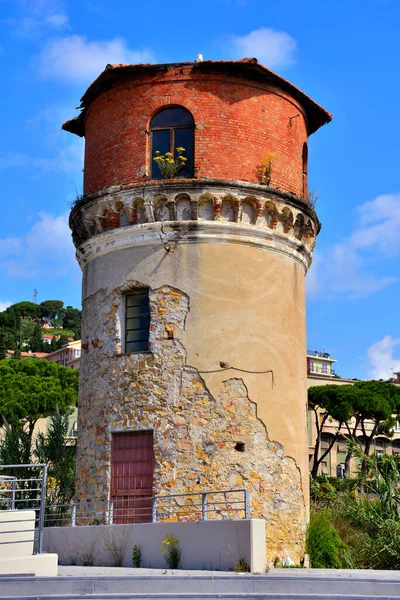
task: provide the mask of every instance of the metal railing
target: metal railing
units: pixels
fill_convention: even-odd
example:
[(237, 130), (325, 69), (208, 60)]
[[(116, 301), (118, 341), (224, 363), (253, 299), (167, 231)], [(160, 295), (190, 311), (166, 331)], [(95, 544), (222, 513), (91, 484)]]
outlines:
[(250, 514), (250, 506), (249, 491), (245, 489), (228, 490), (169, 495), (141, 497), (127, 497), (116, 500), (105, 500), (58, 505), (46, 506), (44, 517), (44, 523), (46, 527), (78, 526), (83, 525), (103, 525), (175, 521), (197, 521), (231, 519), (248, 519)]
[[(15, 465), (0, 465), (0, 474), (9, 471), (9, 475), (0, 475), (0, 509), (4, 526), (0, 530), (0, 545), (17, 543), (32, 542), (32, 531), (34, 540), (33, 549), (34, 553), (41, 553), (43, 549), (43, 535), (45, 499), (47, 480), (47, 464), (17, 464)], [(26, 510), (34, 511), (34, 519), (15, 518), (15, 511)], [(12, 523), (31, 523), (34, 521), (33, 526), (27, 525), (27, 529), (16, 528)], [(9, 519), (7, 514), (9, 510)]]

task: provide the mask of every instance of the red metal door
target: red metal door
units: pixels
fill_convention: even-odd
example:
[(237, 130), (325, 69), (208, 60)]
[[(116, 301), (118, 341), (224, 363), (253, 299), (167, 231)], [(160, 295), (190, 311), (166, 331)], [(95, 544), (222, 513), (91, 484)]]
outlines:
[(152, 503), (154, 458), (153, 445), (153, 431), (137, 431), (112, 434), (111, 475), (111, 499), (113, 503), (113, 523), (142, 523), (151, 521)]

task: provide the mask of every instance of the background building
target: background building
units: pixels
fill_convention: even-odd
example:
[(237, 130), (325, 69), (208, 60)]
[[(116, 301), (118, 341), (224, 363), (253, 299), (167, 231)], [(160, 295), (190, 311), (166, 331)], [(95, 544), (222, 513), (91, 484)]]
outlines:
[[(357, 379), (342, 379), (333, 372), (332, 365), (337, 362), (327, 352), (307, 351), (307, 387), (330, 385), (354, 385)], [(319, 474), (334, 477), (342, 477), (344, 473), (344, 465), (347, 453), (347, 443), (345, 435), (340, 435), (319, 467)], [(393, 436), (378, 435), (374, 438), (372, 451), (377, 453), (400, 454), (400, 424), (398, 423), (393, 427)], [(329, 417), (323, 425), (319, 457), (329, 448), (338, 428), (338, 422)], [(309, 459), (311, 470), (317, 434), (314, 411), (308, 410)], [(394, 373), (391, 383), (400, 385), (398, 374)], [(367, 436), (372, 432), (372, 423), (367, 422), (366, 427)], [(325, 411), (319, 410), (318, 415), (320, 424)], [(363, 434), (360, 426), (357, 436), (362, 440)], [(341, 432), (346, 433), (344, 427)], [(354, 462), (351, 467), (354, 468)]]
[(333, 368), (333, 364), (337, 362), (337, 361), (331, 358), (330, 354), (325, 351), (315, 351), (307, 350), (307, 376), (313, 375), (320, 376), (324, 378), (330, 378), (335, 377), (336, 374)]

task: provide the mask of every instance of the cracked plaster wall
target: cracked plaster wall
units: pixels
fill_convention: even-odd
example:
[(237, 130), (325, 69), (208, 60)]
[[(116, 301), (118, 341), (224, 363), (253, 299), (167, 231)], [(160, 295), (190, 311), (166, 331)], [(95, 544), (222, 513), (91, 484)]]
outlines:
[[(107, 498), (110, 478), (111, 431), (129, 429), (155, 429), (155, 470), (154, 493), (177, 493), (247, 486), (251, 493), (251, 517), (265, 517), (267, 525), (267, 555), (269, 561), (289, 555), (297, 562), (303, 555), (308, 491), (306, 412), (304, 270), (287, 256), (275, 255), (262, 249), (231, 244), (178, 244), (171, 253), (160, 244), (111, 252), (92, 260), (84, 269), (82, 342), (89, 345), (82, 357), (79, 414), (78, 471), (77, 497), (81, 499)], [(151, 354), (126, 355), (122, 353), (123, 323), (123, 292), (138, 284), (151, 287)], [(208, 374), (199, 372), (218, 368), (219, 360), (249, 371), (273, 370), (275, 385), (270, 374), (248, 374), (231, 371)], [(246, 444), (244, 454), (233, 450), (237, 440)], [(167, 330), (173, 330), (173, 339), (168, 339)]]

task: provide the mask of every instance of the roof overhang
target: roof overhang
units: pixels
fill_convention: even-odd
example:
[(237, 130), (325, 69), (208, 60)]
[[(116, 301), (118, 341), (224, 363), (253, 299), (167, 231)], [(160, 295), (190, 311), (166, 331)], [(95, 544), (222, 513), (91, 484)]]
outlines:
[(178, 67), (192, 67), (194, 73), (202, 73), (206, 74), (218, 70), (228, 75), (240, 76), (253, 81), (270, 84), (281, 89), (299, 102), (303, 108), (307, 118), (309, 136), (325, 124), (331, 121), (332, 115), (294, 85), (258, 62), (257, 58), (246, 58), (236, 61), (205, 61), (197, 63), (188, 62), (159, 64), (108, 64), (105, 69), (89, 87), (81, 99), (80, 114), (76, 117), (63, 123), (62, 128), (81, 137), (85, 136), (85, 112), (93, 100), (103, 91), (111, 88), (115, 83), (128, 75), (137, 76), (165, 71)]

